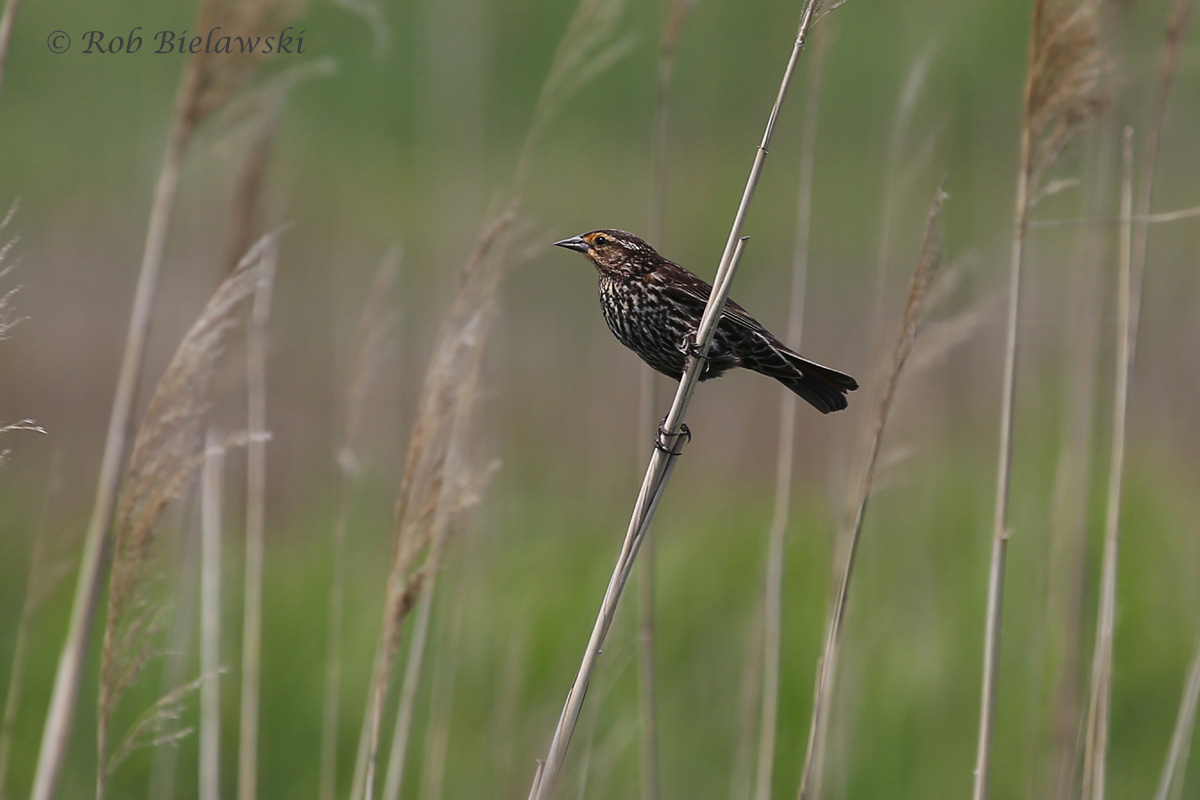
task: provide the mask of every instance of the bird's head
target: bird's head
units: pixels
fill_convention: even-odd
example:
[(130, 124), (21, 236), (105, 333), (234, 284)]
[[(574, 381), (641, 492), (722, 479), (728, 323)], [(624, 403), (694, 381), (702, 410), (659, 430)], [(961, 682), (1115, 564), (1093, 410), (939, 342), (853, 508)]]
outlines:
[(602, 274), (635, 275), (653, 270), (661, 260), (661, 256), (649, 245), (639, 237), (621, 230), (601, 229), (559, 241), (555, 245), (583, 253), (597, 268)]

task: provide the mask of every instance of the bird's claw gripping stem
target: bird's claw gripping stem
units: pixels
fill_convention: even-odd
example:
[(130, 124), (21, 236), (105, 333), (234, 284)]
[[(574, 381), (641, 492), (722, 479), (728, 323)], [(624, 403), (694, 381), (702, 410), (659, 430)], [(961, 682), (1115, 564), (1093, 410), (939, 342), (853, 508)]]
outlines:
[(677, 346), (678, 350), (686, 356), (697, 358), (704, 357), (698, 344), (695, 330), (685, 335), (681, 340)]
[(673, 436), (666, 429), (666, 418), (665, 416), (658, 426), (657, 434), (655, 438), (654, 445), (656, 449), (670, 456), (679, 456), (682, 452), (682, 445), (690, 442), (692, 437), (690, 430), (686, 424), (681, 424), (679, 432), (675, 436), (681, 438), (675, 438), (673, 443), (681, 447), (678, 450), (670, 448), (667, 443), (668, 437)]

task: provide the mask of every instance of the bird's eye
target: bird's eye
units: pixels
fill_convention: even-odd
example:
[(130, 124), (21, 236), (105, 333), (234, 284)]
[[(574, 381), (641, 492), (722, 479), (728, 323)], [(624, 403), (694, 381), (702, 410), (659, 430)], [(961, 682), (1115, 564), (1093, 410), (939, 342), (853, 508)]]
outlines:
[(608, 244), (612, 241), (606, 236), (602, 235), (596, 235), (592, 240), (592, 244), (595, 246), (603, 246)]

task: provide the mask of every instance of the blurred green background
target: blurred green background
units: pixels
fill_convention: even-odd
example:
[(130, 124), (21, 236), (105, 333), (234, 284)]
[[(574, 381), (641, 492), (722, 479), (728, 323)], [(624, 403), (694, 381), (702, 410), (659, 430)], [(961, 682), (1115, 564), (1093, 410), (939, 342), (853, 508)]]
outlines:
[[(1027, 2), (850, 1), (820, 22), (813, 37), (831, 37), (821, 100), (803, 353), (869, 381), (874, 333), (893, 334), (936, 183), (947, 175), (946, 244), (957, 282), (932, 312), (939, 322), (978, 310), (970, 338), (907, 383), (885, 442), (886, 469), (871, 501), (851, 600), (826, 797), (965, 797), (972, 781), (998, 425), (1005, 284), (1028, 23)], [(316, 2), (298, 12), (306, 55), (266, 59), (265, 73), (330, 56), (338, 70), (293, 90), (270, 164), (266, 195), (272, 221), (286, 222), (271, 330), (269, 488), (260, 797), (316, 798), (336, 441), (359, 316), (379, 257), (396, 242), (405, 252), (392, 304), (399, 320), (370, 398), (351, 518), (339, 786), (347, 787), (382, 603), (394, 501), (421, 376), (457, 271), (470, 252), (490, 200), (511, 174), (541, 83), (575, 4), (566, 0), (424, 0), (381, 4), (386, 42), (355, 12)], [(547, 244), (598, 227), (647, 228), (654, 82), (663, 4), (629, 2), (618, 24), (631, 49), (562, 108), (536, 149), (488, 357), (480, 450), (502, 464), (451, 551), (441, 578), (405, 796), (524, 797), (579, 661), (640, 481), (639, 363), (604, 330), (588, 264)], [(6, 434), (11, 461), (0, 467), (0, 678), (6, 682), (35, 530), (44, 526), (52, 554), (71, 568), (34, 620), (8, 787), (13, 798), (28, 791), (95, 480), (153, 190), (184, 59), (176, 54), (82, 55), (79, 33), (191, 28), (196, 9), (185, 2), (59, 2), (21, 6), (0, 97), (0, 206), (19, 197), (17, 267), (0, 281), (26, 319), (0, 346), (0, 421), (34, 417), (50, 435)], [(1022, 321), (1010, 556), (993, 785), (995, 798), (1054, 796), (1059, 663), (1073, 647), (1084, 659), (1073, 685), (1087, 687), (1103, 516), (1112, 366), (1115, 228), (1101, 229), (1099, 258), (1080, 264), (1080, 227), (1033, 232)], [(764, 561), (778, 443), (778, 386), (756, 375), (738, 374), (702, 388), (688, 418), (694, 435), (656, 519), (660, 733), (664, 797), (746, 797), (757, 733), (756, 690)], [(1147, 796), (1156, 785), (1200, 624), (1200, 426), (1194, 399), (1200, 387), (1200, 222), (1153, 227), (1133, 395), (1122, 538), (1109, 789), (1112, 797)], [(700, 0), (681, 33), (671, 92), (663, 253), (711, 279), (793, 38), (799, 2)], [(832, 576), (832, 545), (870, 408), (869, 387), (829, 419), (801, 408), (787, 553), (781, 698), (774, 797), (795, 796)], [(207, 123), (188, 155), (158, 295), (141, 406), (177, 343), (220, 278), (233, 189), (253, 127), (241, 113)], [(639, 796), (634, 595), (627, 596), (568, 760), (562, 796)], [(779, 334), (786, 328), (807, 54), (784, 112), (745, 232), (752, 237), (733, 295)], [(1116, 6), (1109, 21), (1116, 74), (1110, 112), (1065, 159), (1060, 172), (1086, 181), (1044, 202), (1039, 219), (1080, 218), (1103, 185), (1088, 164), (1119, 164), (1095, 132), (1105, 124), (1146, 129), (1167, 2)], [(188, 496), (167, 523), (161, 572), (176, 598), (165, 651), (121, 706), (125, 724), (176, 676), (196, 675), (195, 500)], [(1090, 319), (1099, 331), (1079, 583), (1055, 559), (1070, 531), (1055, 516), (1055, 482), (1066, 425), (1091, 402), (1071, 376), (1081, 361), (1069, 342)], [(1157, 173), (1156, 211), (1200, 204), (1200, 37), (1186, 41)], [(244, 465), (235, 453), (227, 481), (223, 785), (235, 787)], [(195, 737), (173, 751), (139, 752), (114, 775), (112, 797), (195, 797)], [(85, 797), (94, 790), (95, 661), (90, 664), (60, 797)], [(922, 60), (929, 68), (907, 126), (894, 133), (905, 78)], [(219, 413), (238, 426), (240, 353), (232, 353)], [(1052, 611), (1077, 590), (1083, 604), (1075, 637)], [(67, 54), (50, 53), (45, 37), (61, 28), (77, 41)], [(1091, 273), (1099, 300), (1081, 309), (1080, 278)], [(885, 270), (882, 316), (874, 310), (880, 264)], [(1116, 211), (1111, 179), (1100, 207)], [(655, 378), (665, 412), (670, 382)]]

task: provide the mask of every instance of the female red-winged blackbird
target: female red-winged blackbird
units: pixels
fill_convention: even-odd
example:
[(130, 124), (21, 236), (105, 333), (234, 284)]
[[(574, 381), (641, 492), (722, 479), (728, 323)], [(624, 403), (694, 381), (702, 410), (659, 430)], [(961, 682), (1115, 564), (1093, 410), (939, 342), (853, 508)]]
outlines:
[[(558, 246), (582, 252), (595, 266), (599, 274), (599, 293), (605, 321), (616, 338), (655, 370), (678, 381), (685, 367), (686, 357), (711, 292), (711, 286), (693, 273), (658, 254), (649, 244), (628, 232), (602, 229), (554, 243)], [(715, 378), (732, 368), (743, 367), (774, 378), (824, 414), (847, 408), (846, 393), (859, 387), (852, 377), (802, 358), (777, 339), (739, 305), (728, 300), (707, 357), (707, 366), (700, 380)]]

